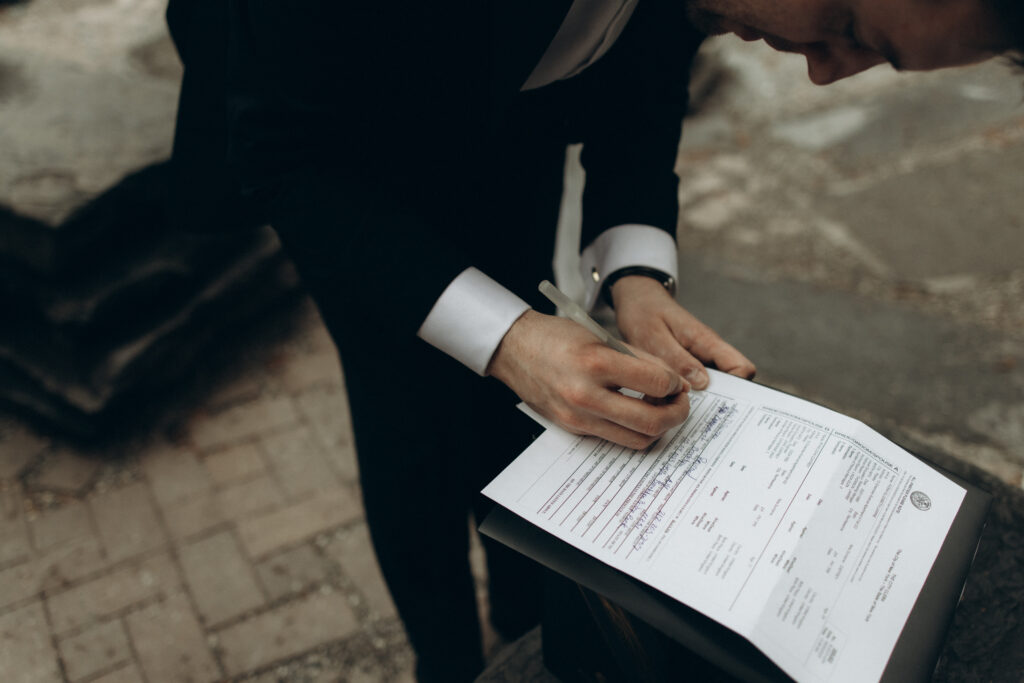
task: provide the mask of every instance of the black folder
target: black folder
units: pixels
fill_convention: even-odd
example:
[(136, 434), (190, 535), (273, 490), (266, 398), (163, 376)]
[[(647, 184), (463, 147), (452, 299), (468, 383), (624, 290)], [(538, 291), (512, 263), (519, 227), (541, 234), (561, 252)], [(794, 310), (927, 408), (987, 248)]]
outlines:
[[(528, 522), (500, 505), (496, 505), (480, 526), (482, 532), (567, 578), (597, 593), (668, 636), (688, 650), (735, 679), (751, 683), (774, 683), (793, 680), (744, 637), (680, 602), (585, 553)], [(941, 472), (967, 490), (963, 502), (897, 642), (881, 679), (886, 683), (910, 683), (930, 680), (941, 651), (980, 539), (991, 502), (991, 495), (948, 472)]]

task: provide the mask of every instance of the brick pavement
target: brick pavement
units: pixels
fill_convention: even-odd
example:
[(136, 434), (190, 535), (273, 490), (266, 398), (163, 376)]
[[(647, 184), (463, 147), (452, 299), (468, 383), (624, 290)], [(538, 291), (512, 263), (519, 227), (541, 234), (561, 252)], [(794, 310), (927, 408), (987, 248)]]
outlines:
[(235, 362), (206, 386), (197, 400), (181, 400), (170, 418), (143, 433), (112, 439), (110, 445), (88, 452), (36, 431), (13, 417), (0, 417), (0, 665), (3, 679), (22, 683), (74, 683), (258, 681), (412, 681), (412, 658), (405, 636), (370, 549), (357, 482), (357, 471), (339, 365), (316, 313), (306, 301), (294, 312), (280, 314), (284, 330), (244, 343)]

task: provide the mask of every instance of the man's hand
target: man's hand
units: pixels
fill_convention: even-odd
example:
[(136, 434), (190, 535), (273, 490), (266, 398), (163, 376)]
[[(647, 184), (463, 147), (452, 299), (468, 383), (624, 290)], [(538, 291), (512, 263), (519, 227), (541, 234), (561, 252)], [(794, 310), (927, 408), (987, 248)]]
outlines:
[(661, 359), (671, 368), (686, 378), (695, 389), (705, 389), (709, 380), (703, 364), (712, 364), (720, 370), (747, 379), (754, 377), (756, 368), (749, 360), (686, 310), (679, 306), (662, 284), (652, 278), (634, 275), (623, 277), (615, 282), (611, 291), (618, 327), (627, 341)]
[[(633, 349), (638, 358), (633, 358), (608, 348), (583, 327), (569, 320), (541, 314), (531, 310), (518, 319), (505, 336), (490, 363), (488, 373), (500, 379), (531, 407), (573, 433), (594, 435), (634, 449), (646, 448), (670, 429), (682, 423), (689, 414), (688, 383), (662, 361), (638, 349)], [(629, 397), (617, 392), (622, 386), (645, 394), (645, 400)]]

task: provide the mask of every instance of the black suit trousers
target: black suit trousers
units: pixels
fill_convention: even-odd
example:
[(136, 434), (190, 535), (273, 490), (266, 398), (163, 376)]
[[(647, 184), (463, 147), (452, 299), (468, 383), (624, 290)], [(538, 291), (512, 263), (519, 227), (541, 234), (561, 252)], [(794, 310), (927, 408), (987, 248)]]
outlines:
[[(345, 176), (321, 169), (287, 179), (269, 207), (271, 221), (314, 298), (341, 355), (355, 433), (364, 503), (375, 552), (416, 654), (419, 680), (452, 682), (472, 679), (483, 666), (474, 587), (467, 560), (470, 513), (479, 517), (487, 506), (479, 490), (524, 448), (541, 429), (516, 409), (516, 396), (494, 378), (481, 378), (412, 334), (399, 337), (382, 334), (349, 303), (352, 297), (370, 297), (391, 278), (416, 278), (416, 273), (382, 271), (356, 291), (337, 291), (332, 273), (334, 254), (324, 247), (324, 233), (342, 232), (352, 217), (333, 190)], [(489, 233), (487, 253), (481, 254), (481, 269), (544, 311), (535, 290), (540, 279), (550, 278), (566, 141), (560, 127), (557, 103), (545, 95), (524, 95), (494, 140), (487, 168), (466, 170), (487, 175), (487, 197), (465, 197), (477, 215), (478, 229)], [(540, 620), (539, 568), (517, 554), (484, 540), (488, 561), (491, 622), (507, 638), (517, 637)]]

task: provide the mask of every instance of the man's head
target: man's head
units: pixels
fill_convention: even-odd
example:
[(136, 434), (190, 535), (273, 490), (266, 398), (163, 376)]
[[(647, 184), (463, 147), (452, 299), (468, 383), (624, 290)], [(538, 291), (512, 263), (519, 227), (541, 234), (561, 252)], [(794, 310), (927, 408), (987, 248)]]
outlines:
[[(807, 60), (810, 79), (817, 84), (827, 84), (888, 61), (898, 69), (925, 70), (978, 62), (1019, 47), (1020, 0), (689, 0), (690, 18), (698, 28), (710, 34), (733, 33), (746, 40), (762, 39), (777, 50), (803, 54)], [(1018, 15), (1008, 23), (1008, 15)]]

